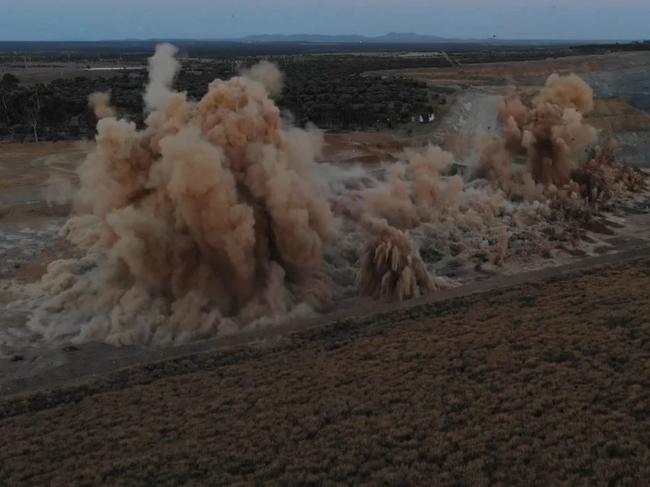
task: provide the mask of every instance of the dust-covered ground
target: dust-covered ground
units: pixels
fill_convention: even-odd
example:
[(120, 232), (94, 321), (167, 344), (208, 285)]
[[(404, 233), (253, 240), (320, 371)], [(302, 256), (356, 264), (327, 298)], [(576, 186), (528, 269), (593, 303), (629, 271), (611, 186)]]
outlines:
[(649, 314), (650, 258), (646, 251), (604, 268), (437, 303), (419, 305), (361, 319), (341, 321), (325, 328), (301, 333), (264, 345), (200, 354), (125, 369), (81, 385), (5, 399), (0, 405), (0, 477), (6, 485), (248, 485), (265, 483), (279, 485), (647, 485), (650, 481), (650, 342)]
[[(0, 144), (0, 282), (11, 278), (26, 282), (40, 278), (49, 262), (66, 253), (66, 244), (59, 234), (60, 229), (70, 214), (70, 202), (77, 180), (76, 169), (87, 153), (91, 144), (79, 142), (75, 143), (8, 144)], [(4, 302), (2, 291), (0, 291), (0, 304)], [(9, 299), (5, 292), (4, 299)], [(0, 317), (5, 318), (1, 312)]]

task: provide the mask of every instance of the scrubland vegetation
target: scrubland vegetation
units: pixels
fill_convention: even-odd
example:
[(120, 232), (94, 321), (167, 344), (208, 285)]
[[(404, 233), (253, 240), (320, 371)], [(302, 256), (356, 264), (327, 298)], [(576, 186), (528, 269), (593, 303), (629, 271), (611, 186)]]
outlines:
[(367, 320), (349, 320), (319, 331), (302, 333), (282, 342), (238, 351), (204, 354), (120, 371), (91, 384), (14, 398), (0, 403), (0, 478), (9, 485), (177, 485), (181, 484), (210, 485), (555, 485), (636, 486), (650, 483), (649, 335), (647, 290), (650, 285), (650, 260), (646, 259), (478, 296), (401, 310)]

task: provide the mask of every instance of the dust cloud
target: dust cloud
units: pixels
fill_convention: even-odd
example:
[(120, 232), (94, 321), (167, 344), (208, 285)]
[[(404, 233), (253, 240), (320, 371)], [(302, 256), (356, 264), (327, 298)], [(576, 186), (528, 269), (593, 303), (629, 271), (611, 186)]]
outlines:
[(646, 177), (642, 172), (616, 162), (612, 146), (602, 148), (595, 145), (599, 137), (599, 132), (584, 119), (594, 108), (593, 89), (576, 75), (561, 76), (552, 74), (540, 92), (526, 103), (518, 96), (513, 96), (506, 100), (500, 110), (500, 117), (504, 126), (501, 136), (485, 143), (476, 177), (488, 179), (497, 185), (511, 199), (535, 200), (543, 202), (552, 201), (557, 207), (580, 206), (605, 202), (615, 195), (620, 195), (626, 192), (639, 192), (645, 185)]
[[(224, 333), (258, 321), (269, 321), (295, 313), (307, 313), (330, 300), (330, 285), (322, 270), (323, 246), (335, 236), (336, 227), (328, 202), (312, 180), (311, 167), (322, 146), (322, 134), (315, 130), (307, 131), (285, 126), (267, 88), (277, 89), (281, 74), (269, 63), (228, 81), (215, 80), (202, 100), (193, 102), (170, 88), (179, 67), (173, 46), (161, 45), (150, 61), (150, 81), (144, 96), (149, 113), (144, 130), (138, 130), (133, 122), (98, 116), (96, 148), (79, 169), (81, 184), (76, 200), (75, 213), (64, 228), (66, 235), (85, 255), (84, 259), (52, 263), (41, 284), (51, 299), (32, 317), (32, 326), (52, 335), (70, 330), (63, 322), (77, 322), (81, 339), (102, 339), (112, 343), (171, 342)], [(106, 114), (107, 98), (95, 94), (91, 100), (99, 114)]]
[(482, 142), (479, 167), (470, 176), (461, 176), (455, 156), (434, 145), (406, 149), (399, 162), (365, 166), (319, 163), (324, 136), (317, 128), (298, 129), (282, 118), (273, 98), (280, 95), (284, 77), (272, 63), (258, 64), (229, 80), (214, 80), (202, 100), (194, 101), (171, 87), (180, 67), (174, 46), (160, 45), (149, 63), (150, 80), (144, 96), (147, 115), (144, 129), (139, 130), (133, 122), (117, 119), (106, 94), (94, 94), (90, 101), (98, 119), (96, 147), (79, 169), (80, 188), (76, 196), (73, 215), (63, 229), (68, 239), (81, 251), (82, 258), (52, 262), (41, 282), (32, 289), (30, 329), (48, 340), (105, 341), (114, 344), (169, 344), (228, 334), (326, 310), (335, 302), (361, 294), (375, 299), (404, 300), (470, 281), (478, 273), (489, 274), (506, 265), (517, 266), (532, 258), (550, 258), (561, 249), (580, 248), (583, 220), (576, 220), (568, 209), (590, 213), (595, 203), (645, 189), (645, 175), (614, 162), (611, 151), (593, 148), (599, 134), (584, 119), (593, 107), (593, 92), (578, 76), (551, 76), (540, 92), (529, 101), (513, 96), (501, 107), (502, 133), (498, 138)]
[(51, 174), (45, 184), (45, 187), (43, 191), (43, 197), (49, 206), (68, 204), (75, 192), (74, 183), (67, 178), (57, 174)]
[(116, 115), (114, 108), (110, 104), (110, 93), (97, 92), (90, 95), (88, 100), (90, 108), (92, 108), (96, 118), (99, 120), (104, 118), (113, 117)]

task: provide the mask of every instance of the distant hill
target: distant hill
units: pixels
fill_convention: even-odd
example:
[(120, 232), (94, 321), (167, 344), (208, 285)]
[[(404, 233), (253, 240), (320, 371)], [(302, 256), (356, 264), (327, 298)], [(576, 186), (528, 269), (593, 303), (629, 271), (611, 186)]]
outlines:
[(431, 35), (422, 35), (414, 33), (389, 33), (384, 35), (373, 37), (358, 35), (321, 35), (307, 34), (275, 35), (271, 34), (246, 36), (235, 40), (246, 42), (257, 43), (284, 42), (325, 43), (337, 44), (354, 43), (438, 43), (454, 41), (458, 43), (459, 39), (448, 39)]
[[(373, 42), (398, 43), (402, 42), (411, 43), (431, 43), (448, 42), (452, 39), (431, 35), (424, 35), (413, 33), (397, 33), (393, 32), (381, 36), (375, 37), (370, 40)], [(461, 41), (464, 39), (455, 39)]]
[(271, 34), (251, 35), (239, 38), (227, 39), (229, 41), (256, 44), (288, 43), (305, 44), (392, 44), (408, 44), (412, 45), (419, 44), (453, 44), (457, 45), (468, 44), (476, 44), (506, 46), (571, 45), (579, 45), (591, 43), (599, 44), (607, 41), (591, 40), (569, 40), (531, 39), (526, 40), (510, 39), (500, 39), (496, 37), (480, 39), (456, 38), (448, 38), (432, 35), (426, 35), (414, 33), (399, 33), (394, 32), (378, 36), (350, 35), (289, 34), (291, 35)]
[(283, 35), (263, 34), (261, 35), (252, 35), (230, 40), (254, 43), (292, 42), (295, 43), (345, 43), (368, 42), (370, 38), (359, 35), (327, 35), (301, 34)]
[[(246, 55), (272, 55), (306, 53), (329, 52), (334, 49), (338, 52), (412, 51), (490, 49), (521, 49), (543, 47), (575, 47), (588, 45), (593, 50), (604, 44), (611, 45), (613, 50), (623, 48), (614, 41), (590, 40), (525, 40), (492, 38), (484, 39), (451, 38), (413, 33), (398, 33), (394, 32), (378, 36), (311, 34), (293, 34), (289, 35), (271, 34), (251, 35), (239, 38), (183, 39), (136, 39), (89, 41), (0, 41), (0, 53), (96, 53), (120, 55), (126, 53), (149, 53), (159, 42), (170, 42), (195, 55), (241, 56)], [(636, 41), (631, 45), (630, 49), (647, 49), (648, 44)], [(622, 45), (634, 41), (620, 41)]]

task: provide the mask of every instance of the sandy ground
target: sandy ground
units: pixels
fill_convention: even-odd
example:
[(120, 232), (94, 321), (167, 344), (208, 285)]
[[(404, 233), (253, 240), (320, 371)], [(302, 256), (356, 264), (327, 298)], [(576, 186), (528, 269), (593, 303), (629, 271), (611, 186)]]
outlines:
[(409, 139), (405, 137), (400, 137), (388, 132), (367, 133), (363, 132), (351, 132), (347, 133), (330, 133), (325, 135), (325, 143), (323, 153), (323, 159), (329, 162), (344, 164), (354, 164), (371, 165), (399, 161), (405, 147), (409, 145)]
[(345, 320), (324, 328), (292, 335), (281, 343), (193, 355), (118, 371), (83, 385), (16, 397), (0, 402), (0, 477), (9, 485), (250, 485), (264, 483), (282, 485), (647, 485), (650, 481), (650, 345), (649, 308), (650, 260), (646, 255), (602, 269), (438, 303), (417, 306), (359, 320)]
[[(5, 279), (15, 278), (24, 281), (31, 281), (39, 278), (48, 262), (61, 255), (65, 246), (58, 232), (70, 213), (69, 201), (72, 196), (71, 189), (77, 182), (76, 169), (89, 149), (88, 143), (42, 143), (38, 144), (0, 144), (0, 283)], [(60, 187), (62, 181), (68, 181), (70, 187)], [(0, 285), (0, 304), (3, 304), (3, 293)]]
[(543, 83), (547, 76), (554, 72), (561, 74), (576, 73), (595, 81), (601, 81), (596, 88), (610, 96), (621, 92), (620, 87), (628, 87), (623, 92), (638, 91), (639, 85), (647, 88), (647, 81), (642, 75), (650, 63), (650, 53), (646, 51), (639, 52), (618, 52), (602, 55), (572, 56), (532, 61), (473, 64), (456, 67), (440, 68), (417, 68), (398, 70), (379, 71), (375, 73), (386, 75), (406, 75), (425, 80), (430, 80), (442, 83), (475, 86), (536, 85)]

